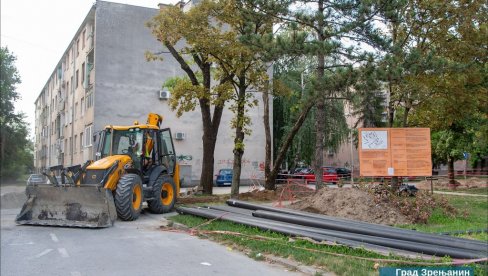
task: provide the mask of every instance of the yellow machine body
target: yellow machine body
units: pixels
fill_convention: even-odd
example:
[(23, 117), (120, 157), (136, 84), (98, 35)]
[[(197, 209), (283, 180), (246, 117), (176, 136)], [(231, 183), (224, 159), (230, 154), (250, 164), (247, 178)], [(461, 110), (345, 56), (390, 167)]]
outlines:
[[(170, 155), (166, 154), (173, 165), (173, 172), (158, 170), (154, 166), (162, 166), (160, 153), (162, 146), (158, 145), (158, 163), (152, 167), (151, 176), (142, 177), (143, 171), (138, 172), (131, 154), (112, 153), (112, 143), (114, 133), (134, 130), (155, 133), (166, 131), (171, 135), (169, 129), (160, 130), (160, 125), (163, 119), (161, 115), (149, 112), (146, 124), (140, 124), (135, 121), (133, 125), (123, 126), (108, 125), (102, 132), (112, 134), (107, 142), (110, 146), (110, 152), (98, 160), (86, 162), (84, 166), (73, 166), (67, 169), (63, 167), (56, 175), (52, 168), (49, 174), (45, 173), (49, 181), (45, 184), (27, 186), (26, 193), (28, 198), (16, 220), (18, 224), (78, 227), (92, 227), (96, 228), (112, 226), (116, 218), (122, 214), (117, 204), (122, 199), (117, 199), (117, 187), (131, 179), (135, 179), (137, 187), (132, 191), (128, 191), (127, 198), (127, 206), (138, 207), (142, 208), (142, 201), (147, 201), (150, 209), (160, 212), (166, 212), (173, 207), (176, 197), (180, 191), (179, 166), (176, 161), (176, 156), (173, 149)], [(128, 220), (137, 219), (138, 214), (131, 216), (121, 219)], [(157, 206), (159, 198), (162, 205), (170, 202), (170, 206)], [(162, 179), (163, 183), (156, 185), (157, 179)], [(99, 144), (105, 147), (105, 140), (101, 140)], [(71, 171), (72, 167), (77, 167), (77, 170)], [(173, 144), (171, 139), (171, 148)]]

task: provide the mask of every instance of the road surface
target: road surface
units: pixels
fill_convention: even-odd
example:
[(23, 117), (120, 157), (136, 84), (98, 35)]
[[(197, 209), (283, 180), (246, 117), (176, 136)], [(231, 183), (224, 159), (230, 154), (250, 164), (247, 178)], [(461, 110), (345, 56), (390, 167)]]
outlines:
[(232, 251), (219, 244), (182, 233), (165, 232), (158, 228), (168, 215), (142, 214), (138, 220), (133, 222), (125, 222), (117, 220), (114, 227), (101, 229), (86, 229), (32, 226), (16, 226), (13, 220), (20, 209), (1, 209), (1, 259), (0, 272), (2, 276), (13, 275), (17, 276), (28, 275), (68, 275), (72, 276), (89, 275), (231, 275), (300, 275), (292, 272), (286, 271), (284, 267), (254, 260), (239, 252)]

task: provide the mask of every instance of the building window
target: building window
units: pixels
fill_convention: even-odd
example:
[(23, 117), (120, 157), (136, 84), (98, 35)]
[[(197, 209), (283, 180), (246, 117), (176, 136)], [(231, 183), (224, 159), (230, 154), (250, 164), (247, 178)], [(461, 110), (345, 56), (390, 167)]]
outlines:
[(85, 134), (85, 141), (84, 143), (85, 147), (89, 147), (92, 146), (92, 138), (91, 140), (92, 134), (92, 125), (91, 125), (87, 127), (86, 127), (84, 132)]
[(73, 107), (70, 107), (69, 113), (68, 117), (69, 123), (72, 123), (73, 115)]
[(71, 136), (69, 139), (69, 152), (71, 156), (73, 153), (73, 142)]
[(88, 87), (87, 86), (85, 83), (85, 63), (82, 63), (81, 70), (81, 82), (84, 88)]
[(70, 78), (71, 82), (71, 87), (69, 87), (70, 91), (71, 94), (73, 92), (74, 80), (73, 76)]
[(81, 116), (84, 116), (85, 107), (84, 104), (84, 98), (81, 98), (81, 103), (80, 108), (81, 112)]
[(75, 75), (76, 81), (76, 86), (74, 87), (78, 88), (79, 82), (79, 70), (76, 70), (76, 77)]
[(86, 48), (85, 47), (86, 33), (86, 28), (85, 28), (82, 33), (82, 49)]
[(79, 56), (79, 39), (77, 39), (76, 44), (76, 56)]
[(81, 132), (80, 135), (80, 152), (84, 151), (83, 150), (83, 148), (84, 144), (83, 146), (84, 142), (83, 137), (83, 132)]
[(74, 138), (74, 143), (73, 148), (74, 146), (73, 153), (75, 153), (77, 152), (77, 135), (75, 135)]
[(87, 92), (86, 99), (86, 108), (87, 110), (91, 107), (93, 106), (93, 94), (94, 93), (90, 92), (88, 94)]

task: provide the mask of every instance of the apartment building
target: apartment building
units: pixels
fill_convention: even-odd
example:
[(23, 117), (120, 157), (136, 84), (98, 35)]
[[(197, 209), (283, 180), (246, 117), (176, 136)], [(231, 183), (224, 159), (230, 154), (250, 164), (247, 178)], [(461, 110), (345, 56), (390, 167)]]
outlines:
[[(106, 125), (128, 125), (136, 121), (145, 122), (147, 114), (152, 112), (164, 115), (163, 126), (171, 128), (177, 154), (181, 167), (181, 172), (186, 184), (198, 181), (201, 173), (203, 129), (199, 110), (187, 113), (178, 118), (175, 112), (171, 111), (168, 104), (170, 93), (161, 87), (167, 78), (185, 75), (178, 64), (169, 53), (164, 56), (164, 62), (147, 62), (143, 54), (147, 51), (157, 52), (164, 50), (144, 24), (159, 12), (158, 8), (148, 8), (102, 1), (97, 1), (90, 10), (35, 101), (35, 166), (38, 171), (57, 165), (72, 166), (94, 158), (97, 146), (92, 137)], [(265, 142), (263, 120), (263, 107), (260, 93), (255, 93), (260, 104), (249, 113), (253, 126), (253, 134), (245, 139), (246, 149), (243, 159), (243, 180), (248, 179), (260, 174), (264, 160), (264, 148)], [(229, 125), (234, 114), (226, 109), (222, 118), (215, 155), (215, 170), (232, 167), (234, 130)]]

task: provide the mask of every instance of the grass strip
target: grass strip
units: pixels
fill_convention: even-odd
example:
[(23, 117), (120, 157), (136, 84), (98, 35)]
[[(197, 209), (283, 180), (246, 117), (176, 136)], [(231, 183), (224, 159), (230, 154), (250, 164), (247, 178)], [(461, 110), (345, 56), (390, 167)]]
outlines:
[[(207, 233), (213, 239), (229, 246), (247, 250), (254, 253), (250, 255), (269, 254), (286, 258), (291, 258), (306, 265), (313, 265), (321, 268), (326, 271), (331, 271), (339, 275), (377, 275), (377, 270), (378, 266), (391, 266), (400, 267), (413, 266), (408, 262), (418, 262), (423, 266), (427, 265), (432, 266), (438, 263), (451, 263), (451, 259), (447, 257), (440, 262), (433, 260), (413, 260), (391, 255), (385, 256), (362, 249), (355, 249), (344, 246), (336, 246), (323, 244), (319, 244), (306, 240), (289, 237), (281, 234), (229, 222), (217, 220), (207, 224), (204, 223), (209, 220), (189, 215), (179, 215), (171, 218), (173, 221), (184, 224), (191, 228), (198, 227), (202, 233)], [(474, 267), (477, 275), (485, 275), (487, 271), (484, 264), (470, 264), (466, 266)], [(213, 234), (204, 231), (218, 231)], [(260, 236), (253, 240), (252, 236)], [(238, 236), (231, 233), (240, 233)]]

